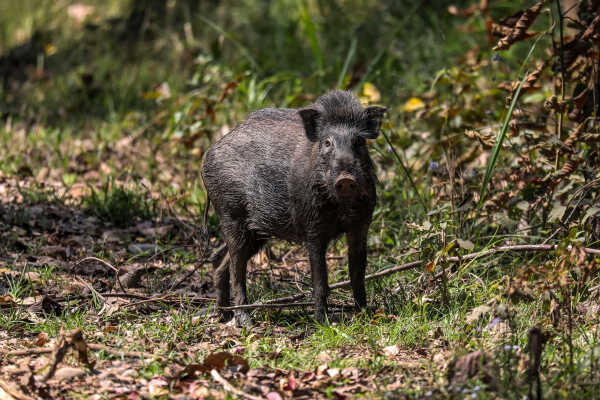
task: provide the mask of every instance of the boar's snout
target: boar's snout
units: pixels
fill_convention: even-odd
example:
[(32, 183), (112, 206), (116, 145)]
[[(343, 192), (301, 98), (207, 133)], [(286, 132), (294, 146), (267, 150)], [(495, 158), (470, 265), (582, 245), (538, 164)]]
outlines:
[(337, 178), (335, 182), (335, 188), (337, 196), (341, 198), (352, 198), (358, 195), (356, 179), (348, 172), (342, 172)]

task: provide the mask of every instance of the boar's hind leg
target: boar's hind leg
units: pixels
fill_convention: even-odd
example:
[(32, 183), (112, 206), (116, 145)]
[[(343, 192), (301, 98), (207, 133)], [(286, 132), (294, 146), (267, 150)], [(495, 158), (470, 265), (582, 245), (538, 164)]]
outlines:
[(353, 294), (356, 306), (362, 309), (367, 305), (364, 279), (366, 266), (366, 251), (367, 233), (368, 227), (354, 231), (347, 232), (348, 250), (349, 272)]
[(327, 246), (328, 245), (321, 240), (316, 238), (308, 241), (308, 248), (311, 270), (313, 289), (313, 298), (315, 305), (315, 320), (320, 323), (325, 322), (327, 314), (327, 294), (328, 296), (327, 268), (325, 256)]
[[(226, 307), (230, 305), (230, 281), (229, 264), (230, 258), (226, 244), (224, 244), (218, 248), (213, 256), (213, 266), (215, 270), (214, 274), (215, 280), (217, 300), (217, 306), (222, 307)], [(226, 321), (231, 319), (234, 314), (230, 311), (222, 311), (221, 316), (222, 320)]]
[[(247, 262), (260, 248), (263, 242), (255, 239), (251, 232), (241, 227), (241, 223), (237, 224), (229, 224), (228, 229), (224, 231), (225, 237), (229, 252), (230, 260), (229, 267), (231, 288), (234, 305), (242, 305), (247, 304), (246, 275), (247, 269)], [(245, 310), (233, 310), (237, 325), (247, 325), (251, 323), (251, 319), (249, 313)], [(234, 226), (239, 229), (232, 229)]]

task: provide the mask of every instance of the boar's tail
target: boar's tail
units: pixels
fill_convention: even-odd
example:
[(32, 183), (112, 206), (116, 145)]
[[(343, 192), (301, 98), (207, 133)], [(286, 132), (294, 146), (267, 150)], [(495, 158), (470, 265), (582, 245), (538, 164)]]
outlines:
[(204, 212), (203, 215), (203, 230), (207, 237), (208, 237), (208, 227), (207, 223), (208, 219), (208, 213), (210, 206), (210, 199), (207, 195), (207, 199)]
[(208, 214), (210, 206), (210, 199), (207, 195), (207, 200), (205, 206), (203, 214), (203, 219), (201, 231), (202, 258), (206, 261), (213, 257), (209, 254), (211, 249), (210, 242), (210, 238), (208, 228)]

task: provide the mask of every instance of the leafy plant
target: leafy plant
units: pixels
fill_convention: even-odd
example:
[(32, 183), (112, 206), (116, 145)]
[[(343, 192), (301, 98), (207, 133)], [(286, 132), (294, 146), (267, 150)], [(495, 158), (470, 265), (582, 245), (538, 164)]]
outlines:
[(137, 219), (146, 219), (152, 217), (156, 210), (156, 206), (155, 202), (148, 198), (147, 194), (138, 187), (127, 187), (121, 184), (115, 183), (112, 178), (108, 178), (99, 190), (91, 187), (91, 193), (83, 199), (83, 204), (90, 213), (103, 220), (118, 226), (123, 226), (131, 224)]

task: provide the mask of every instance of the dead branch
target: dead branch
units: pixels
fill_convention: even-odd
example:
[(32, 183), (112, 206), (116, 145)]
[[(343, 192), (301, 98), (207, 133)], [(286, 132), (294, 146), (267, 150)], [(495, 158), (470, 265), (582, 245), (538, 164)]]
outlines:
[[(536, 245), (524, 245), (502, 246), (468, 254), (461, 256), (454, 256), (445, 258), (439, 262), (453, 263), (471, 260), (482, 257), (495, 254), (509, 252), (524, 252), (528, 251), (541, 252), (545, 252), (555, 250), (558, 246), (552, 245), (534, 244)], [(375, 273), (365, 276), (365, 281), (368, 281), (395, 273), (420, 267), (425, 264), (428, 260), (419, 260), (407, 263), (384, 269)], [(273, 299), (263, 303), (257, 303), (249, 306), (256, 306), (253, 308), (258, 308), (264, 304), (292, 302), (303, 298), (313, 293), (308, 291), (301, 293), (295, 295)], [(346, 288), (351, 286), (351, 282), (348, 280), (336, 283), (330, 286), (330, 290), (342, 288)], [(583, 251), (587, 254), (600, 254), (600, 249), (584, 248)], [(435, 276), (437, 278), (442, 278), (443, 271)]]
[(2, 397), (2, 391), (3, 391), (8, 395), (6, 398), (8, 398), (9, 399), (13, 398), (17, 400), (33, 400), (33, 398), (24, 394), (17, 389), (13, 387), (8, 383), (1, 379), (0, 380), (0, 398), (5, 398), (3, 395)]
[(89, 261), (96, 261), (109, 268), (113, 270), (115, 274), (115, 278), (119, 286), (123, 292), (127, 292), (123, 286), (118, 275), (120, 270), (113, 266), (109, 263), (99, 258), (95, 257), (87, 257), (75, 263), (75, 265), (78, 265), (84, 262)]
[(272, 308), (274, 309), (281, 308), (302, 307), (311, 306), (315, 303), (309, 302), (303, 302), (293, 303), (289, 302), (287, 303), (259, 303), (242, 305), (222, 307), (215, 307), (221, 310), (227, 311), (232, 310), (248, 309), (265, 308)]
[[(125, 351), (114, 349), (103, 344), (87, 343), (87, 348), (94, 351), (104, 351), (107, 353), (121, 357), (127, 357), (138, 358), (142, 357), (146, 358), (150, 358), (154, 357), (154, 354), (138, 351)], [(35, 348), (19, 350), (7, 351), (0, 350), (5, 356), (27, 356), (45, 354), (52, 353), (57, 347), (46, 347), (44, 348)]]
[[(148, 358), (152, 358), (156, 356), (154, 354), (140, 351), (125, 351), (114, 349), (105, 345), (92, 343), (88, 343), (88, 348), (95, 351), (104, 351), (110, 354), (122, 357), (142, 358), (140, 357)], [(160, 357), (156, 358), (160, 360)]]
[(6, 356), (27, 356), (43, 354), (51, 353), (54, 349), (55, 348), (48, 347), (44, 348), (33, 348), (20, 350), (16, 350), (10, 351), (0, 350), (0, 353), (2, 353)]
[(265, 400), (261, 397), (251, 395), (240, 390), (234, 387), (217, 372), (214, 368), (210, 373), (214, 380), (223, 386), (225, 390), (238, 396), (250, 400)]

